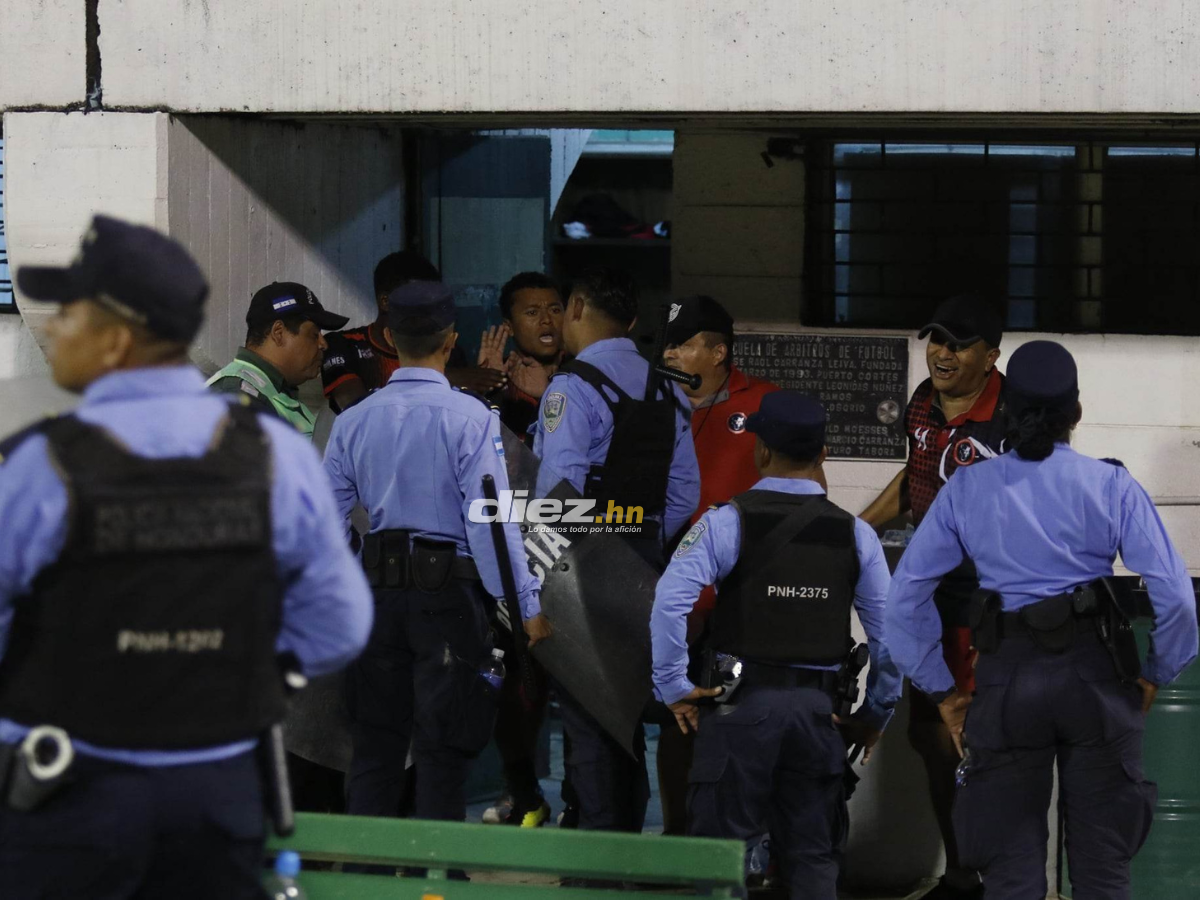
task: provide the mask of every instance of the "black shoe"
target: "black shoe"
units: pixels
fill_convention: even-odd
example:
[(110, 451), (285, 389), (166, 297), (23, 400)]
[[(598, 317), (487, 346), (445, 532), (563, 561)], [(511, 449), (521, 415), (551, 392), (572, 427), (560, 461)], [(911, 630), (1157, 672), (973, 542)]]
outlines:
[(920, 899), (923, 900), (981, 900), (984, 896), (984, 889), (982, 883), (966, 888), (955, 887), (948, 883), (943, 876), (933, 888)]
[(579, 813), (579, 809), (573, 806), (569, 806), (561, 812), (558, 817), (557, 822), (558, 827), (562, 828), (575, 829), (578, 827)]

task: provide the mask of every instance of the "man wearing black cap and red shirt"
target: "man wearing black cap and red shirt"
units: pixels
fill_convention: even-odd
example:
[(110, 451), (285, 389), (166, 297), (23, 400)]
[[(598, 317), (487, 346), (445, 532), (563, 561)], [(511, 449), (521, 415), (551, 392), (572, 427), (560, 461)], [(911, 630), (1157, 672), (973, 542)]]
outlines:
[[(337, 526), (333, 501), (310, 443), (283, 422), (210, 394), (186, 354), (203, 321), (208, 286), (197, 264), (177, 242), (148, 228), (97, 215), (75, 262), (67, 267), (19, 267), (16, 280), (21, 296), (61, 305), (45, 326), (52, 374), (57, 385), (82, 396), (75, 412), (37, 424), (0, 445), (0, 760), (0, 896), (7, 900), (52, 897), (260, 898), (264, 843), (264, 784), (254, 750), (260, 734), (284, 716), (283, 669), (321, 676), (346, 665), (366, 643), (372, 616), (370, 591)], [(33, 783), (30, 767), (46, 768), (66, 767), (51, 782)]]
[[(876, 529), (911, 509), (914, 522), (919, 525), (940, 489), (956, 471), (1004, 453), (1006, 422), (1001, 394), (1004, 379), (996, 367), (1003, 326), (998, 312), (979, 295), (965, 294), (944, 301), (918, 336), (929, 336), (926, 357), (930, 377), (915, 390), (904, 415), (910, 455), (906, 466), (861, 516)], [(979, 897), (982, 889), (976, 873), (959, 865), (957, 846), (950, 817), (958, 755), (938, 709), (922, 694), (912, 691), (909, 740), (925, 761), (934, 809), (946, 848), (947, 869), (932, 898)], [(971, 561), (966, 560), (943, 578), (934, 596), (944, 627), (942, 646), (945, 661), (956, 680), (960, 697), (969, 698), (974, 688), (973, 667), (974, 659), (967, 616), (968, 601), (979, 584)]]
[(246, 318), (248, 329), (245, 346), (236, 353), (235, 360), (213, 375), (207, 384), (216, 392), (242, 394), (251, 403), (288, 421), (307, 437), (312, 437), (317, 416), (299, 399), (297, 390), (301, 384), (320, 374), (326, 343), (321, 331), (343, 328), (349, 319), (326, 311), (310, 289), (298, 283), (276, 282), (261, 289), (253, 296)]
[[(691, 426), (700, 473), (700, 503), (691, 521), (696, 522), (707, 509), (751, 488), (759, 478), (754, 459), (755, 437), (745, 428), (748, 417), (757, 411), (764, 396), (779, 389), (776, 385), (742, 373), (733, 362), (734, 319), (716, 299), (700, 294), (671, 303), (663, 358), (666, 365), (702, 378), (699, 387), (682, 386), (693, 409)], [(657, 758), (665, 834), (685, 834), (687, 775), (691, 762), (693, 737), (673, 729), (662, 730)], [(699, 635), (716, 599), (714, 590), (706, 588), (689, 616), (689, 639)]]

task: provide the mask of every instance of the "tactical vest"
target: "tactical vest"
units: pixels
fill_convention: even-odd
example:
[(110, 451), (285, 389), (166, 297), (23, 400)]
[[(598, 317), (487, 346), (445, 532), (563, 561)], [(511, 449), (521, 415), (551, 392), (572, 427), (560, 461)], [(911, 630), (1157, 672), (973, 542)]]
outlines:
[(274, 647), (280, 624), (282, 591), (271, 546), (269, 446), (253, 411), (234, 406), (216, 429), (210, 450), (198, 458), (149, 459), (132, 454), (108, 432), (67, 415), (42, 427), (52, 461), (65, 484), (70, 500), (64, 546), (57, 560), (36, 576), (30, 596), (18, 599), (0, 674), (0, 716), (28, 725), (54, 724), (85, 741), (108, 747), (170, 749), (206, 747), (249, 738), (284, 716), (284, 695)]
[(624, 392), (615, 382), (594, 366), (578, 360), (571, 360), (559, 367), (558, 373), (568, 372), (577, 375), (594, 388), (609, 408), (613, 418), (613, 434), (604, 463), (591, 466), (585, 480), (583, 497), (597, 500), (597, 514), (606, 514), (610, 501), (618, 507), (642, 507), (644, 517), (664, 514), (669, 473), (674, 451), (677, 402), (669, 383), (660, 386), (659, 395), (652, 400), (636, 399)]
[(732, 499), (740, 517), (741, 541), (737, 563), (719, 587), (716, 606), (710, 624), (710, 644), (715, 650), (759, 662), (785, 664), (832, 665), (842, 663), (851, 647), (851, 610), (859, 573), (853, 517), (820, 495), (801, 495), (753, 489)]
[(270, 403), (280, 418), (290, 423), (306, 437), (311, 439), (315, 428), (316, 416), (302, 401), (277, 388), (266, 373), (249, 361), (242, 359), (235, 359), (216, 373), (205, 383), (210, 386), (226, 377), (238, 378), (252, 389), (256, 396), (261, 396)]

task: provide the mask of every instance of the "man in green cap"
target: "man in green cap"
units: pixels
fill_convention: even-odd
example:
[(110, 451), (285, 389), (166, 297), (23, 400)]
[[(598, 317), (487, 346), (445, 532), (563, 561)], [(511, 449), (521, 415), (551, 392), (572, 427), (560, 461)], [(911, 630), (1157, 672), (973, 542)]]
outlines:
[(246, 318), (248, 329), (245, 346), (238, 350), (234, 360), (211, 377), (207, 383), (214, 392), (241, 394), (244, 402), (271, 412), (294, 426), (307, 437), (312, 437), (317, 416), (298, 398), (298, 386), (320, 374), (326, 343), (321, 331), (342, 329), (349, 319), (325, 310), (310, 289), (299, 283), (276, 282), (259, 290), (252, 299)]

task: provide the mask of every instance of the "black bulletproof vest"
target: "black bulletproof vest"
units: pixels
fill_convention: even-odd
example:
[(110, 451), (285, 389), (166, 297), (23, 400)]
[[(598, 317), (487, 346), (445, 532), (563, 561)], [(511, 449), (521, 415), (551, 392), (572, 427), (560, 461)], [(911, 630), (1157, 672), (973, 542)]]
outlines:
[(711, 620), (709, 641), (716, 650), (759, 662), (789, 664), (834, 665), (843, 662), (851, 646), (850, 614), (859, 573), (853, 517), (820, 495), (798, 495), (753, 489), (732, 499), (741, 522), (741, 540), (737, 564), (719, 587), (717, 603)]
[(587, 363), (572, 359), (557, 370), (576, 374), (593, 387), (608, 406), (613, 416), (614, 430), (604, 464), (592, 466), (586, 477), (583, 494), (585, 498), (597, 500), (596, 514), (607, 514), (609, 501), (621, 507), (642, 507), (644, 516), (661, 515), (665, 509), (669, 473), (674, 451), (677, 402), (669, 385), (660, 386), (659, 395), (652, 400), (636, 399), (628, 395), (600, 370)]
[(65, 544), (57, 560), (37, 576), (31, 594), (17, 601), (7, 652), (0, 667), (0, 715), (27, 725), (53, 724), (88, 742), (111, 747), (175, 749), (209, 746), (249, 738), (283, 717), (285, 703), (273, 645), (280, 626), (282, 593), (271, 544), (269, 447), (253, 411), (235, 406), (217, 428), (210, 449), (200, 458), (149, 459), (131, 454), (108, 432), (67, 415), (44, 427), (52, 460), (67, 487), (69, 507)]

